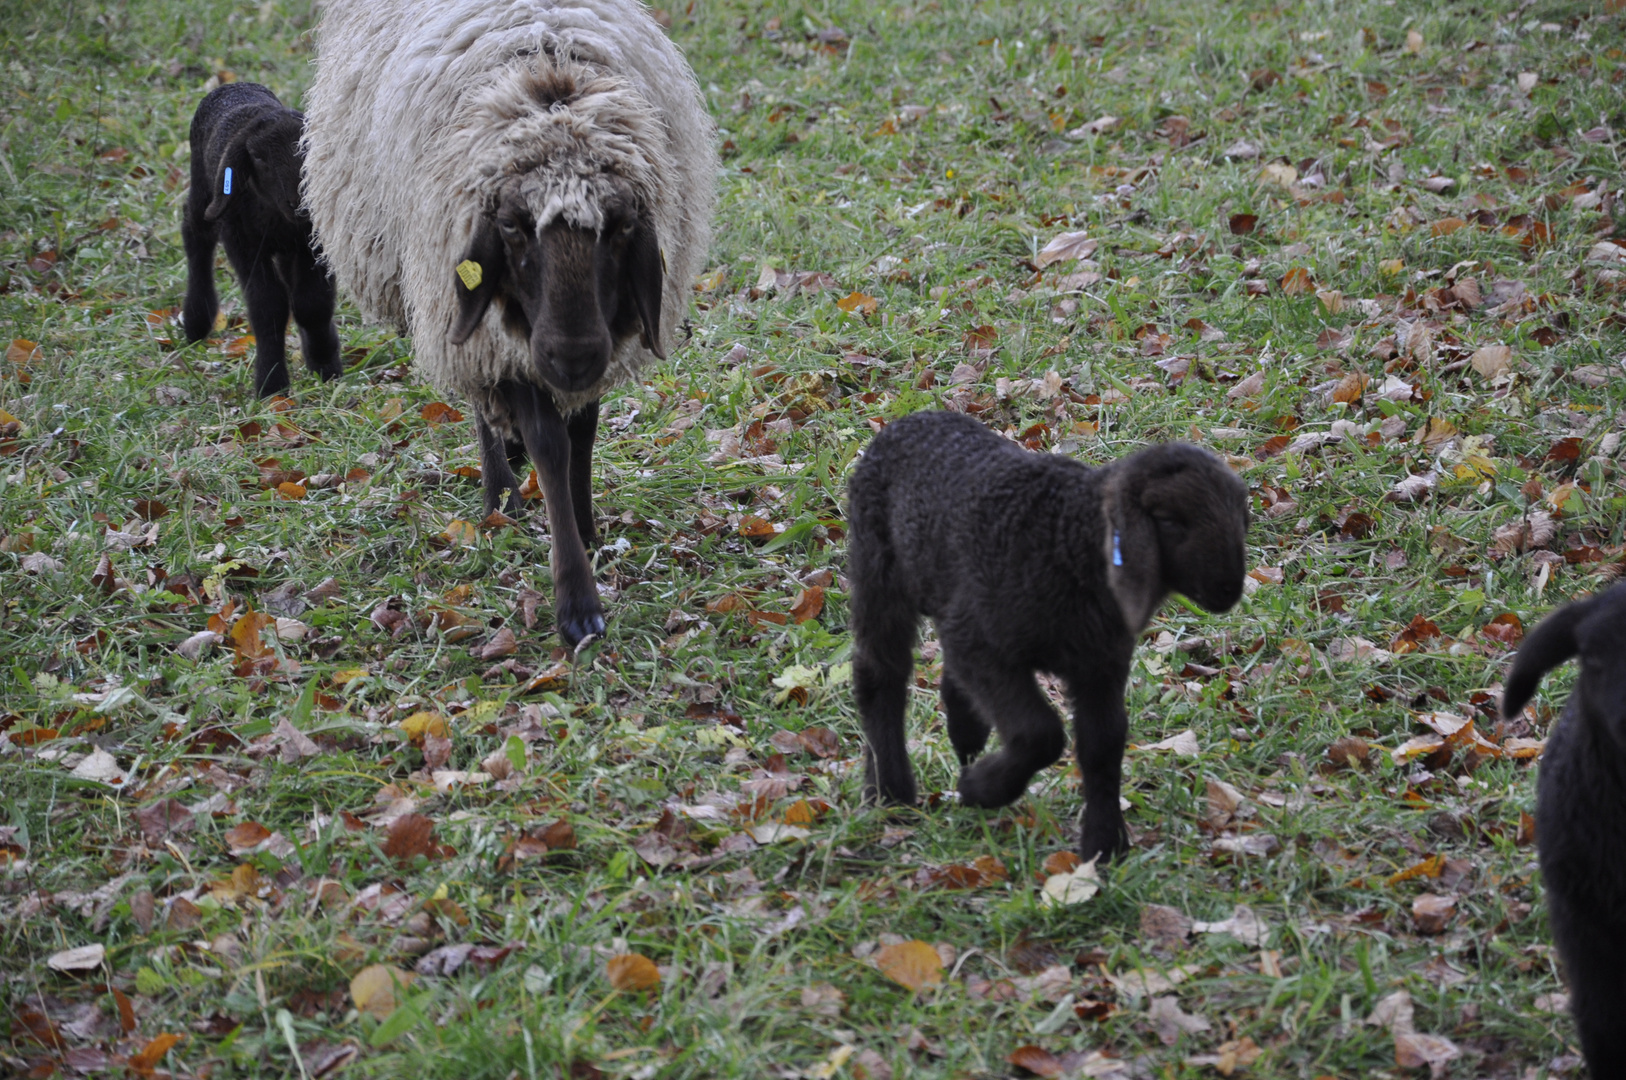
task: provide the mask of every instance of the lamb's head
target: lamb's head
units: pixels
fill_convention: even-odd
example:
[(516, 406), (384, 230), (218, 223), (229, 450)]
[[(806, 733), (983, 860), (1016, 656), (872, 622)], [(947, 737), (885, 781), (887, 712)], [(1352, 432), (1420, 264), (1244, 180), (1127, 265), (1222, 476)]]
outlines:
[(216, 165), (213, 196), (203, 216), (209, 221), (217, 220), (235, 200), (275, 213), (290, 223), (308, 225), (308, 215), (301, 203), (300, 184), (303, 156), (300, 144), (303, 128), (303, 114), (289, 109), (270, 109), (260, 114), (235, 133)]
[(659, 335), (663, 274), (662, 258), (655, 230), (631, 185), (614, 177), (595, 177), (597, 225), (586, 225), (557, 213), (543, 220), (546, 211), (522, 177), (509, 178), (500, 188), (495, 207), (481, 218), (454, 281), (459, 306), (448, 340), (461, 346), (481, 323), (492, 300), (497, 298), (506, 330), (527, 340), (537, 375), (547, 384), (565, 392), (585, 390), (602, 379), (618, 344), (636, 333), (647, 350), (664, 359)]
[(1185, 444), (1173, 443), (1149, 447), (1108, 467), (1104, 502), (1107, 514), (1106, 555), (1110, 566), (1108, 580), (1128, 623), (1139, 629), (1165, 594), (1178, 591), (1209, 611), (1226, 611), (1240, 599), (1246, 570), (1246, 533), (1249, 522), (1246, 486), (1224, 462), (1206, 450)]
[(1571, 698), (1580, 702), (1582, 722), (1602, 724), (1617, 746), (1626, 753), (1626, 584), (1619, 584), (1600, 594), (1565, 605), (1549, 614), (1522, 640), (1505, 683), (1502, 706), (1503, 715), (1511, 719), (1530, 701), (1543, 675), (1575, 655), (1580, 657), (1580, 674)]

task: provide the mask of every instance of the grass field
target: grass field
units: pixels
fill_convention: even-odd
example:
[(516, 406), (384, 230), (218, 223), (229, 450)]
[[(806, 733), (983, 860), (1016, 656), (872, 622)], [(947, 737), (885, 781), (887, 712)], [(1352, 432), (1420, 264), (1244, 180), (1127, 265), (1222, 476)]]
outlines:
[[(1536, 1077), (1579, 1071), (1529, 838), (1538, 745), (1572, 676), (1560, 673), (1524, 719), (1499, 720), (1496, 689), (1520, 627), (1621, 573), (1623, 496), (1617, 464), (1626, 247), (1615, 243), (1626, 39), (1619, 2), (912, 4), (718, 2), (662, 13), (699, 74), (723, 141), (720, 227), (685, 346), (607, 403), (597, 474), (608, 638), (572, 659), (552, 633), (544, 519), (536, 503), (516, 526), (482, 523), (472, 428), (411, 373), (411, 343), (344, 314), (349, 373), (325, 386), (296, 366), (292, 400), (253, 401), (241, 300), (221, 261), (226, 323), (207, 345), (176, 349), (187, 122), (213, 79), (255, 79), (296, 103), (311, 76), (313, 14), (305, 0), (4, 3), (0, 100), (0, 564), (0, 1072), (32, 1076), (811, 1077)], [(843, 478), (872, 431), (891, 417), (938, 406), (966, 410), (1031, 447), (1103, 462), (1156, 439), (1192, 439), (1227, 454), (1253, 495), (1249, 596), (1222, 617), (1169, 601), (1135, 661), (1126, 783), (1136, 848), (1080, 903), (1046, 905), (1041, 885), (1066, 867), (1081, 792), (1064, 762), (1002, 814), (933, 799), (917, 813), (860, 806), (843, 581)], [(954, 788), (928, 639), (911, 719), (923, 791)]]

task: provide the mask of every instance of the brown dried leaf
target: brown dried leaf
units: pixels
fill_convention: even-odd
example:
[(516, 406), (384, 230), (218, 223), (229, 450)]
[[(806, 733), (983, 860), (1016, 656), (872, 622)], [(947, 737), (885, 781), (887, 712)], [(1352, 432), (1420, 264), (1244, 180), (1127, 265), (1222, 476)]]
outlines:
[(943, 964), (941, 957), (933, 946), (920, 939), (883, 947), (876, 955), (876, 964), (881, 973), (901, 985), (913, 991), (941, 984)]
[(647, 957), (637, 953), (625, 953), (610, 958), (606, 965), (606, 973), (613, 987), (618, 990), (634, 992), (652, 990), (660, 985), (661, 977), (656, 965)]

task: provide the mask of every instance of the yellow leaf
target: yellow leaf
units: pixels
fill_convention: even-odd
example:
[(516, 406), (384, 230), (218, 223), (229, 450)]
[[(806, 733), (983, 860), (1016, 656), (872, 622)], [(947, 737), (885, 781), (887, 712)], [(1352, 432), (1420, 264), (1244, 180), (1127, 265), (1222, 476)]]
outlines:
[(869, 314), (875, 312), (878, 307), (878, 301), (873, 296), (856, 291), (837, 301), (838, 308), (849, 313)]
[(448, 542), (457, 546), (472, 547), (478, 543), (479, 536), (476, 527), (470, 522), (460, 519), (454, 519), (449, 522), (444, 534)]
[(400, 722), (399, 727), (413, 743), (420, 743), (427, 734), (443, 738), (447, 737), (448, 727), (446, 718), (437, 712), (419, 711), (410, 715)]
[(299, 500), (305, 497), (307, 490), (305, 486), (296, 482), (286, 481), (277, 485), (278, 498), (285, 500)]
[(397, 1006), (396, 992), (398, 987), (403, 988), (410, 985), (415, 978), (412, 974), (389, 965), (375, 964), (364, 968), (353, 977), (350, 984), (350, 994), (355, 1007), (380, 1019), (387, 1017)]
[(648, 957), (635, 953), (625, 953), (613, 957), (607, 962), (606, 972), (613, 987), (618, 990), (629, 991), (642, 991), (651, 990), (659, 986), (661, 978), (658, 968)]
[(1405, 261), (1397, 258), (1381, 260), (1378, 264), (1379, 272), (1387, 276), (1397, 276), (1404, 272), (1405, 268)]
[(920, 940), (914, 940), (883, 947), (877, 955), (877, 966), (881, 973), (910, 990), (917, 991), (924, 987), (939, 985), (942, 981), (942, 959), (936, 949), (930, 944)]

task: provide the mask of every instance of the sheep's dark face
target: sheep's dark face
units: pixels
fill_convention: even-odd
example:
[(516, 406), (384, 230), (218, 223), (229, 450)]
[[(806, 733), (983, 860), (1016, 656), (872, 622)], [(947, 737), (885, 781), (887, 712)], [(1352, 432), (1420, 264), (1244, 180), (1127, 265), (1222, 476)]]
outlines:
[(1234, 473), (1210, 454), (1192, 447), (1170, 446), (1168, 461), (1158, 463), (1140, 493), (1140, 503), (1155, 531), (1163, 581), (1170, 590), (1180, 592), (1208, 611), (1225, 611), (1241, 598), (1246, 569), (1246, 534), (1249, 522), (1246, 487)]
[[(234, 200), (250, 200), (248, 204), (275, 213), (290, 224), (303, 225), (308, 224), (308, 213), (301, 204), (300, 180), (303, 157), (300, 149), (303, 121), (301, 113), (284, 110), (249, 126), (226, 148), (217, 167), (213, 200), (204, 214), (209, 221), (218, 218)], [(232, 192), (226, 193), (225, 169), (232, 168)]]
[(483, 318), (492, 298), (500, 296), (503, 322), (508, 331), (527, 339), (538, 376), (546, 384), (568, 392), (586, 390), (603, 378), (617, 344), (637, 333), (646, 348), (661, 357), (659, 318), (663, 272), (654, 230), (641, 215), (629, 191), (602, 204), (603, 226), (595, 231), (555, 221), (538, 228), (526, 204), (512, 188), (505, 192), (492, 216), (480, 222), (465, 261), (479, 264), (478, 282), (457, 275), (453, 280), (459, 297), (459, 313), (448, 335), (453, 344), (463, 344)]

